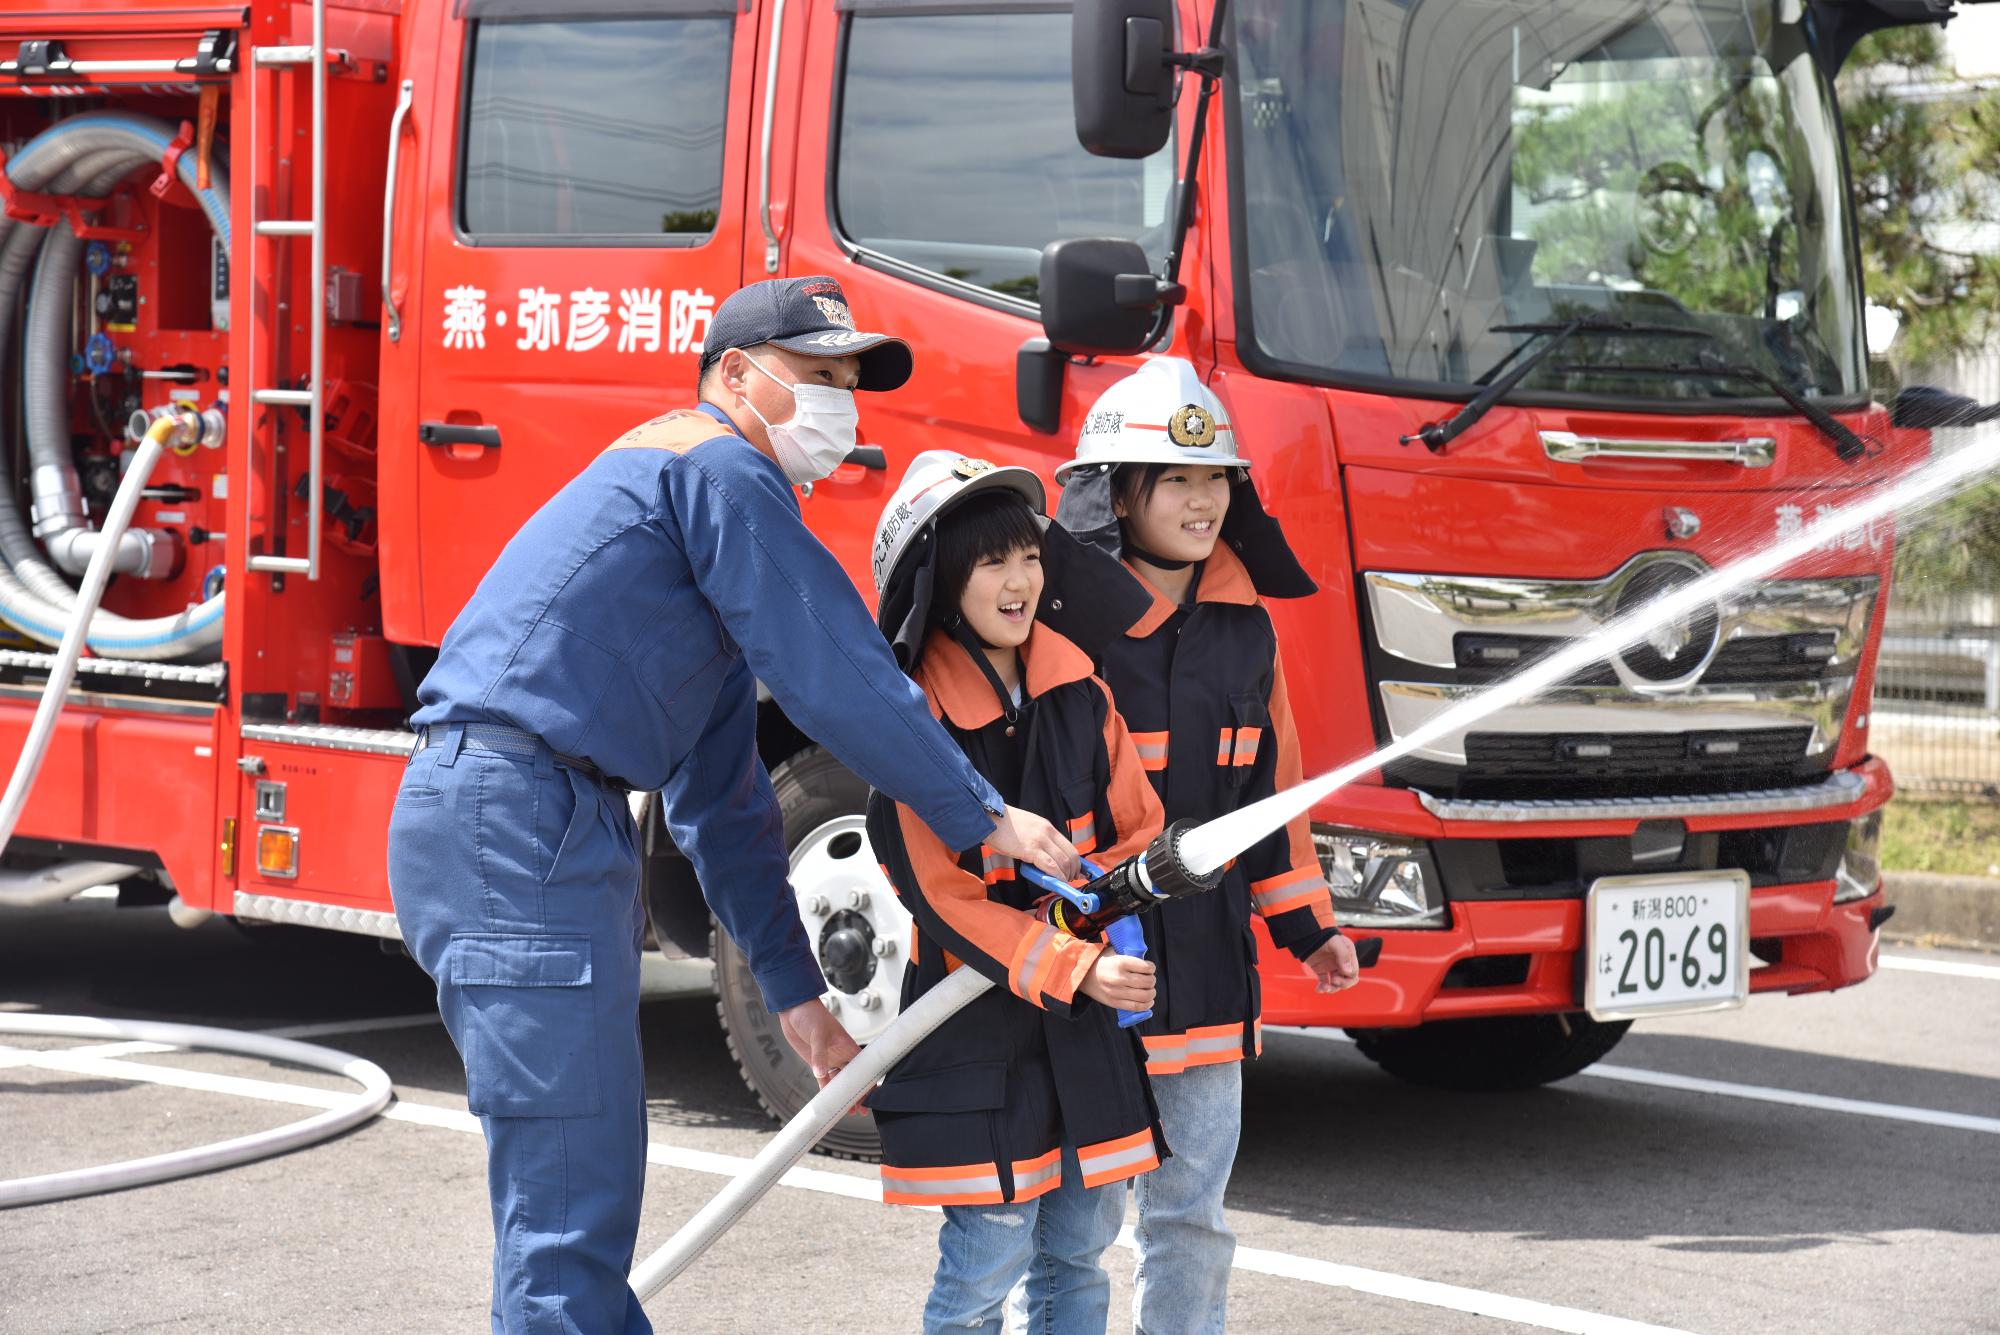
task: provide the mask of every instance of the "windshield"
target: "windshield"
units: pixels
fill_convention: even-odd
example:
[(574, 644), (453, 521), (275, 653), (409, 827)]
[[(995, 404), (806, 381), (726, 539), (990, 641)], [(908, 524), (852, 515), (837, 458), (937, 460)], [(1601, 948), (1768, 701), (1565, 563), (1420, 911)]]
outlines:
[(1318, 378), (1383, 377), (1471, 390), (1569, 320), (1629, 321), (1645, 330), (1569, 339), (1522, 382), (1518, 392), (1572, 392), (1641, 400), (1768, 397), (1769, 387), (1695, 367), (1696, 361), (1747, 363), (1809, 397), (1865, 393), (1859, 299), (1844, 208), (1838, 131), (1828, 86), (1799, 23), (1781, 19), (1803, 5), (1657, 0), (1236, 0), (1234, 59), (1240, 231), (1251, 335), (1263, 356)]

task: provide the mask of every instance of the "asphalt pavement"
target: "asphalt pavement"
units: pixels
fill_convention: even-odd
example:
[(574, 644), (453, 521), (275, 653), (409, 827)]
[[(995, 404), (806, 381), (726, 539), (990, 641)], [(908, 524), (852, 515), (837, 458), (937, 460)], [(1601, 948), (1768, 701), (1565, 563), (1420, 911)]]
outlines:
[[(1872, 982), (1833, 996), (1755, 999), (1742, 1011), (1641, 1023), (1599, 1068), (1545, 1090), (1471, 1096), (1415, 1089), (1380, 1073), (1336, 1033), (1267, 1032), (1265, 1056), (1247, 1071), (1244, 1143), (1228, 1202), (1240, 1244), (1231, 1300), (1231, 1331), (1980, 1332), (2000, 1330), (2000, 957), (1895, 947)], [(419, 971), (369, 941), (292, 929), (174, 928), (161, 912), (83, 900), (60, 910), (0, 916), (0, 1008), (184, 1021), (295, 1033), (381, 1063), (399, 1088), (391, 1114), (332, 1142), (248, 1167), (113, 1194), (0, 1212), (0, 1332), (453, 1332), (485, 1329), (489, 1237), (479, 1127), (464, 1110), (463, 1074)], [(879, 1204), (868, 1167), (814, 1157), (649, 1309), (661, 1332), (913, 1331), (934, 1258), (935, 1214)], [(318, 1072), (216, 1054), (146, 1051), (54, 1056), (83, 1043), (0, 1038), (0, 1178), (55, 1171), (208, 1142), (301, 1118), (350, 1085)], [(754, 1153), (772, 1128), (738, 1079), (697, 969), (665, 970), (643, 1012), (653, 1129), (641, 1251), (658, 1244)], [(1131, 1251), (1109, 1252), (1114, 1318), (1129, 1307)]]

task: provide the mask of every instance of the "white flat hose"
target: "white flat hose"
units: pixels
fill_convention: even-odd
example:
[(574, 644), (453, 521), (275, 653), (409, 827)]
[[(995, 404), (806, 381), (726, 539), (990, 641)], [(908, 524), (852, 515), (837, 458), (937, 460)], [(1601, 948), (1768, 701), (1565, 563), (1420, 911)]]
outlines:
[(972, 968), (960, 966), (910, 1006), (777, 1133), (742, 1174), (734, 1178), (693, 1216), (666, 1244), (644, 1259), (631, 1271), (630, 1284), (642, 1302), (672, 1282), (777, 1183), (903, 1055), (932, 1033), (943, 1022), (993, 986), (992, 981)]
[[(220, 1142), (122, 1162), (0, 1182), (0, 1209), (122, 1189), (212, 1171), (294, 1150), (337, 1135), (377, 1116), (394, 1096), (391, 1081), (379, 1065), (325, 1047), (264, 1035), (201, 1026), (26, 1013), (0, 1013), (0, 1034), (144, 1042), (221, 1051), (301, 1065), (345, 1076), (362, 1087), (347, 1103), (284, 1126)], [(108, 580), (119, 539), (129, 525), (148, 478), (169, 436), (192, 428), (177, 417), (165, 417), (150, 425), (119, 487), (103, 527), (104, 538), (91, 559), (32, 724), (0, 806), (0, 853), (5, 851), (44, 759), (93, 619)]]
[[(394, 1093), (388, 1074), (377, 1064), (320, 1046), (266, 1035), (183, 1024), (107, 1020), (93, 1017), (0, 1012), (0, 1034), (143, 1042), (227, 1052), (300, 1065), (344, 1076), (362, 1086), (349, 1102), (293, 1123), (224, 1141), (126, 1161), (0, 1182), (0, 1208), (16, 1207), (111, 1191), (214, 1171), (302, 1148), (342, 1133), (375, 1117), (387, 1106)], [(78, 1056), (87, 1064), (88, 1050)]]
[(190, 429), (177, 417), (162, 417), (149, 426), (118, 488), (103, 526), (104, 537), (88, 565), (75, 607), (71, 612), (29, 732), (0, 805), (0, 852), (5, 852), (47, 752), (91, 624), (107, 585), (121, 537), (129, 526), (150, 475), (161, 454), (165, 440), (177, 430)]

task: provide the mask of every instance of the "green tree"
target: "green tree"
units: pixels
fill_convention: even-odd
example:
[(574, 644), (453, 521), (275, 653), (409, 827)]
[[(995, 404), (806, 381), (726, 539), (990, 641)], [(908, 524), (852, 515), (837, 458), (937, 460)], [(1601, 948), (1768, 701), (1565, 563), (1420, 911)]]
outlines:
[[(1868, 300), (1895, 311), (1902, 323), (1889, 359), (1875, 368), (1878, 387), (1887, 394), (1908, 376), (2000, 342), (2000, 257), (1953, 243), (1977, 224), (2000, 224), (2000, 92), (1969, 85), (1956, 90), (1939, 28), (1915, 27), (1875, 33), (1858, 47), (1841, 78), (1841, 99)], [(1991, 480), (1953, 497), (1903, 534), (1896, 571), (1905, 595), (1921, 598), (1953, 589), (2000, 589), (2000, 480)]]

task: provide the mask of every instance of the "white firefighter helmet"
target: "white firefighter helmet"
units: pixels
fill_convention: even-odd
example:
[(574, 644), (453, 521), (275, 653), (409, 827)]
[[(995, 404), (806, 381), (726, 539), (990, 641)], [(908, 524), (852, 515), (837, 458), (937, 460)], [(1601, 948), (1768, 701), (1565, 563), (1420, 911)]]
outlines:
[(1047, 496), (1040, 478), (1031, 470), (1016, 466), (998, 466), (984, 459), (968, 458), (947, 450), (928, 450), (917, 455), (879, 518), (871, 553), (871, 572), (879, 599), (915, 539), (944, 511), (977, 492), (998, 488), (1011, 489), (1025, 498), (1038, 517), (1043, 515)]
[(1201, 381), (1193, 365), (1178, 357), (1153, 357), (1105, 391), (1090, 408), (1078, 438), (1076, 455), (1054, 469), (1058, 484), (1066, 483), (1071, 472), (1079, 468), (1132, 463), (1210, 464), (1247, 469), (1248, 465), (1238, 449), (1226, 407)]

